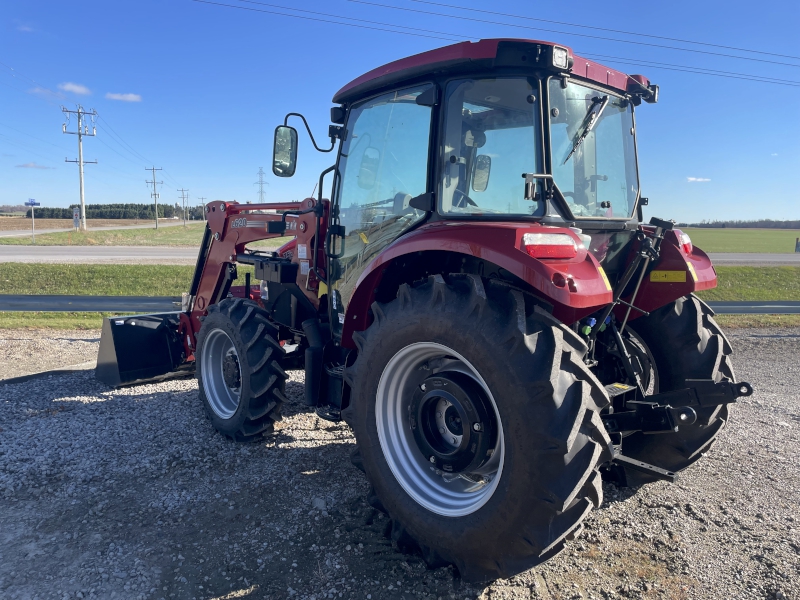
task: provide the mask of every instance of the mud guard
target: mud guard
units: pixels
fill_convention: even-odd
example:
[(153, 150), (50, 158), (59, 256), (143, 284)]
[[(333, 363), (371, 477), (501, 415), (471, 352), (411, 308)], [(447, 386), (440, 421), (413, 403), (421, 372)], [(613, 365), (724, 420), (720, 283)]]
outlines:
[(117, 387), (176, 377), (192, 375), (194, 368), (194, 362), (185, 363), (185, 351), (179, 333), (181, 311), (166, 313), (130, 316), (108, 317), (104, 319), (95, 375), (98, 380), (112, 387)]

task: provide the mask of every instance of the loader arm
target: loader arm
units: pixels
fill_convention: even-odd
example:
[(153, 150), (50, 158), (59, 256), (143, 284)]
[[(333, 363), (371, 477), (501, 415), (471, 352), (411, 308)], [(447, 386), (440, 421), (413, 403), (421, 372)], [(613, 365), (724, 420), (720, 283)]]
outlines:
[[(284, 236), (298, 231), (298, 218), (294, 215), (308, 208), (309, 201), (297, 202), (258, 204), (244, 204), (220, 202), (213, 202), (206, 205), (207, 227), (199, 253), (190, 293), (187, 319), (182, 320), (182, 333), (188, 356), (192, 355), (195, 345), (195, 337), (201, 326), (200, 318), (205, 315), (209, 307), (227, 296), (235, 276), (235, 268), (239, 255), (244, 255), (247, 243)], [(268, 225), (272, 223), (284, 222), (286, 227), (271, 233)], [(277, 212), (264, 213), (268, 210)]]

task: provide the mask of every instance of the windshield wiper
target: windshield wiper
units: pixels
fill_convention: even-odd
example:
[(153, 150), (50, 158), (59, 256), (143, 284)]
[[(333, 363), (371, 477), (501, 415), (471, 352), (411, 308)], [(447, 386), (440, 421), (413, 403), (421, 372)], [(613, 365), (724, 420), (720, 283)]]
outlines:
[(575, 141), (571, 150), (565, 159), (562, 165), (566, 163), (574, 154), (599, 120), (602, 114), (609, 102), (609, 96), (606, 95), (601, 98), (597, 97), (592, 98), (592, 103), (587, 112), (583, 120), (583, 131)]

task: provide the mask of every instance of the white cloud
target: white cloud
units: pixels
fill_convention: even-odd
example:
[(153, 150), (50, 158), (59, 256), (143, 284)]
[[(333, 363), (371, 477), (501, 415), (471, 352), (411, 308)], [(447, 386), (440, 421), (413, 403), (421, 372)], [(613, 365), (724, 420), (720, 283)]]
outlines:
[(15, 29), (20, 32), (25, 33), (32, 33), (37, 30), (30, 24), (14, 18)]
[(141, 102), (142, 98), (141, 95), (132, 93), (108, 93), (105, 95), (106, 99), (128, 102)]
[(27, 92), (36, 95), (58, 99), (63, 99), (66, 97), (59, 92), (55, 92), (49, 89), (41, 87), (37, 87), (29, 90)]
[(778, 156), (778, 153), (772, 153), (771, 156), (776, 157)]
[(691, 177), (687, 177), (687, 182), (708, 182), (712, 180), (708, 178)]
[(40, 165), (34, 162), (30, 162), (24, 164), (16, 165), (17, 168), (43, 169), (52, 169), (52, 167), (48, 167), (46, 166)]
[(69, 82), (58, 84), (57, 88), (63, 91), (68, 92), (80, 95), (90, 95), (91, 91), (85, 86), (80, 84)]

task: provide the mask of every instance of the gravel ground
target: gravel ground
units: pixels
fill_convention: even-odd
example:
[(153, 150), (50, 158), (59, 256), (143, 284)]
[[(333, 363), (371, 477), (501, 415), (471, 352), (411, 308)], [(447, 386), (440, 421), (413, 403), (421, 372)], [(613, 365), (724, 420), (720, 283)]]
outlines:
[[(111, 390), (94, 381), (91, 373), (59, 375), (0, 388), (0, 598), (18, 598), (393, 598), (570, 598), (800, 599), (800, 368), (800, 329), (770, 330), (740, 330), (732, 335), (740, 378), (752, 382), (757, 393), (734, 406), (731, 423), (713, 450), (674, 484), (657, 483), (632, 491), (605, 485), (605, 504), (588, 519), (584, 530), (558, 558), (518, 576), (483, 586), (465, 585), (448, 569), (428, 571), (418, 557), (399, 554), (383, 535), (386, 519), (365, 504), (366, 482), (347, 460), (354, 441), (346, 425), (323, 422), (302, 406), (302, 374), (294, 371), (287, 390), (290, 401), (274, 435), (258, 443), (237, 446), (216, 434), (204, 416), (193, 379)], [(57, 350), (65, 334), (50, 342)]]
[(74, 365), (96, 359), (99, 345), (100, 331), (61, 331), (55, 332), (51, 330), (0, 330), (0, 383), (5, 379), (42, 371)]

